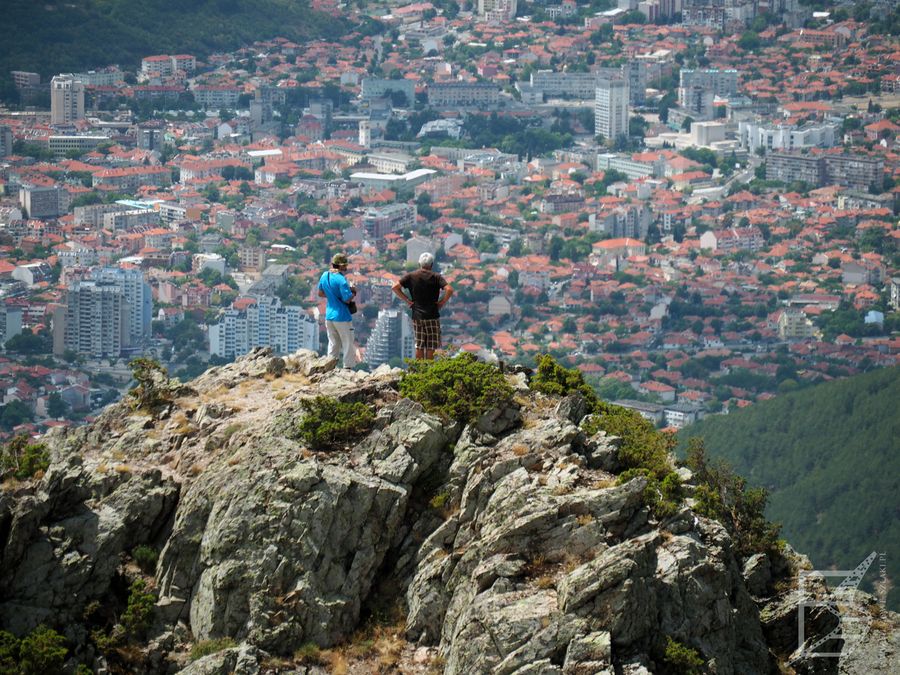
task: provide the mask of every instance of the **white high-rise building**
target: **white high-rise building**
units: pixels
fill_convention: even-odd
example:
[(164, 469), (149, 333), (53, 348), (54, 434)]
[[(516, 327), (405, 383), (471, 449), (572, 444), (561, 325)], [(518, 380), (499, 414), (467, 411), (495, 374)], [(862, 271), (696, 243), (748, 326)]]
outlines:
[(373, 369), (395, 358), (405, 359), (414, 357), (414, 338), (412, 324), (406, 313), (395, 309), (380, 310), (373, 330), (366, 344), (365, 358), (368, 365)]
[(150, 336), (152, 316), (152, 293), (150, 285), (146, 282), (143, 272), (139, 269), (126, 269), (115, 267), (108, 267), (94, 270), (92, 277), (97, 282), (117, 285), (121, 290), (128, 305), (129, 317), (129, 340), (131, 345), (137, 346)]
[(303, 349), (319, 350), (319, 324), (316, 312), (311, 313), (299, 306), (283, 306), (277, 297), (262, 296), (244, 310), (228, 309), (221, 314), (218, 323), (209, 327), (210, 354), (225, 358), (233, 358), (246, 353), (256, 346), (269, 346), (277, 353), (288, 354)]
[(612, 78), (598, 78), (595, 103), (595, 134), (601, 135), (608, 140), (614, 140), (621, 135), (628, 135), (629, 128), (628, 119), (629, 88), (627, 80)]
[(70, 74), (62, 74), (51, 78), (51, 124), (57, 125), (68, 124), (84, 118), (84, 103), (85, 99), (84, 84)]
[(121, 288), (118, 284), (95, 281), (76, 281), (69, 286), (66, 293), (66, 309), (61, 326), (54, 319), (54, 332), (63, 332), (63, 347), (92, 358), (118, 358), (124, 349), (130, 346), (130, 332), (129, 327), (130, 309)]
[(478, 0), (478, 14), (487, 21), (500, 21), (513, 20), (517, 12), (517, 0)]

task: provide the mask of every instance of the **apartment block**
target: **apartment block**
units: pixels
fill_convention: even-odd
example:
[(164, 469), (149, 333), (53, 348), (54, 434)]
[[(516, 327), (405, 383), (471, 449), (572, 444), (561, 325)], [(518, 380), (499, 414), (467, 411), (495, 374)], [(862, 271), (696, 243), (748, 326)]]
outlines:
[[(113, 283), (103, 283), (91, 280), (74, 281), (66, 291), (65, 311), (55, 313), (53, 329), (55, 350), (69, 349), (90, 358), (118, 358), (124, 350), (130, 347), (130, 309), (120, 286)], [(61, 333), (62, 339), (56, 339)]]
[(806, 149), (814, 147), (827, 148), (834, 147), (836, 143), (840, 141), (840, 125), (836, 123), (819, 123), (799, 125), (779, 124), (771, 122), (747, 121), (740, 121), (738, 127), (741, 146), (754, 153), (760, 146), (768, 151), (775, 150), (789, 151)]
[(11, 130), (8, 126), (0, 125), (0, 158), (4, 157), (13, 153), (14, 138)]
[(478, 15), (488, 22), (498, 22), (512, 20), (515, 18), (517, 11), (517, 0), (478, 0)]
[(51, 78), (51, 124), (56, 125), (70, 124), (84, 118), (84, 84), (71, 74), (62, 74)]
[(812, 322), (803, 311), (793, 309), (785, 309), (781, 314), (777, 323), (777, 327), (779, 338), (783, 340), (802, 339), (809, 339), (815, 336), (815, 328)]
[(55, 185), (47, 186), (38, 186), (23, 184), (19, 190), (19, 203), (29, 218), (54, 218), (65, 213), (64, 199), (67, 206), (69, 200), (63, 196), (63, 190)]
[(412, 80), (398, 79), (390, 79), (366, 77), (362, 79), (360, 97), (365, 100), (387, 96), (392, 92), (398, 92), (403, 94), (406, 98), (408, 104), (411, 105), (415, 102), (415, 86)]
[(814, 186), (839, 185), (861, 190), (868, 190), (873, 187), (880, 189), (884, 181), (884, 158), (847, 154), (812, 155), (793, 153), (770, 153), (766, 160), (766, 179), (787, 182), (802, 181)]
[(99, 144), (109, 141), (109, 137), (101, 134), (94, 135), (52, 135), (48, 137), (48, 147), (56, 159), (60, 159), (65, 157), (70, 153), (76, 153), (80, 154), (94, 150)]
[(499, 102), (499, 88), (495, 85), (490, 83), (470, 82), (451, 82), (447, 83), (435, 83), (428, 86), (428, 104), (435, 107), (452, 107), (456, 106), (471, 107), (483, 107), (495, 105)]
[(192, 90), (195, 101), (204, 108), (211, 109), (233, 108), (237, 105), (238, 99), (242, 93), (242, 89), (236, 86), (222, 85), (197, 85)]
[(152, 315), (152, 294), (150, 285), (146, 282), (143, 272), (139, 269), (129, 269), (114, 267), (106, 267), (92, 271), (92, 280), (101, 285), (110, 285), (119, 288), (125, 300), (126, 305), (125, 309), (128, 313), (128, 326), (129, 344), (137, 346), (150, 336)]
[(144, 185), (151, 185), (165, 188), (171, 184), (171, 170), (164, 166), (139, 166), (107, 169), (94, 174), (92, 182), (93, 187), (104, 186), (109, 186), (129, 192), (133, 192)]
[(319, 350), (319, 327), (317, 309), (312, 314), (300, 306), (283, 306), (277, 297), (261, 296), (256, 298), (239, 300), (229, 309), (222, 312), (217, 323), (209, 327), (210, 354), (225, 358), (232, 358), (244, 354), (257, 346), (272, 347), (277, 353), (286, 354), (302, 349)]
[(405, 359), (414, 357), (414, 339), (412, 325), (407, 313), (396, 309), (380, 310), (373, 330), (366, 344), (365, 359), (370, 368), (375, 368), (394, 359)]
[(622, 79), (600, 78), (596, 87), (595, 109), (595, 134), (602, 135), (605, 139), (613, 140), (622, 135), (628, 136), (628, 119), (629, 89), (628, 82)]
[(416, 222), (417, 212), (416, 205), (401, 203), (383, 206), (368, 208), (364, 213), (361, 221), (361, 225), (367, 235), (377, 241), (382, 240), (386, 234), (414, 229)]

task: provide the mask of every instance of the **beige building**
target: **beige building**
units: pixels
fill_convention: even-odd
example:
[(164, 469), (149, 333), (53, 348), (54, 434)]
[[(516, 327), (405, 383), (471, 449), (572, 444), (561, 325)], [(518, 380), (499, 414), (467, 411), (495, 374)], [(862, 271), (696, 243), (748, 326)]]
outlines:
[(782, 313), (778, 320), (777, 328), (779, 336), (782, 340), (799, 339), (808, 339), (815, 336), (815, 329), (813, 323), (802, 311), (786, 309)]
[(628, 82), (622, 79), (600, 78), (597, 83), (595, 105), (595, 134), (601, 135), (608, 140), (614, 140), (622, 135), (628, 136), (629, 127), (628, 122), (629, 88)]
[(51, 81), (51, 124), (57, 125), (68, 124), (84, 118), (84, 83), (69, 74), (54, 76)]

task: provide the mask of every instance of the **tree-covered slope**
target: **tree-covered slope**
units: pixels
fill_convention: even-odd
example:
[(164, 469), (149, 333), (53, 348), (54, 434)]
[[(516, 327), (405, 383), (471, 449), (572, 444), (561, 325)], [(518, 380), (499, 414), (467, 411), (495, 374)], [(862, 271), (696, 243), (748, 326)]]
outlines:
[(117, 63), (125, 67), (135, 67), (142, 56), (163, 53), (190, 53), (201, 56), (217, 50), (231, 49), (253, 41), (281, 36), (295, 41), (317, 36), (339, 36), (346, 28), (346, 24), (331, 17), (311, 10), (306, 0), (142, 0), (51, 0), (36, 3), (29, 0), (6, 0), (3, 4), (4, 35), (0, 49), (0, 73), (5, 78), (11, 69), (36, 71), (45, 76)]
[[(768, 517), (783, 524), (784, 537), (821, 568), (852, 569), (873, 551), (886, 554), (888, 574), (895, 586), (888, 600), (893, 609), (900, 606), (900, 509), (900, 367), (893, 367), (795, 392), (725, 416), (711, 417), (680, 432), (682, 448), (691, 436), (703, 437), (711, 456), (724, 458), (750, 482), (770, 490)], [(873, 566), (865, 580), (877, 579), (877, 571)]]

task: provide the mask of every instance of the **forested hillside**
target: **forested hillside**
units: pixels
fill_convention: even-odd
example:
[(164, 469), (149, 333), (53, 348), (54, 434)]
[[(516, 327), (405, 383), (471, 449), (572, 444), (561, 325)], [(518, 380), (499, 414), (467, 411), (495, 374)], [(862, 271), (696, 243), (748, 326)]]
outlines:
[[(900, 604), (900, 517), (900, 367), (893, 367), (787, 394), (726, 416), (713, 416), (680, 432), (682, 450), (690, 436), (702, 437), (712, 456), (724, 458), (751, 483), (771, 490), (768, 517), (783, 524), (784, 537), (813, 560), (818, 568), (852, 569), (872, 551), (887, 553), (888, 574), (895, 585), (888, 602), (895, 610)], [(874, 566), (865, 579), (872, 582), (878, 575)]]
[(346, 23), (310, 9), (307, 0), (144, 0), (140, 3), (129, 0), (49, 0), (37, 3), (26, 0), (6, 0), (3, 4), (4, 35), (0, 49), (0, 76), (7, 85), (9, 70), (38, 71), (45, 77), (61, 72), (74, 71), (118, 63), (124, 68), (134, 68), (143, 56), (161, 53), (189, 53), (199, 56), (218, 50), (231, 49), (252, 41), (280, 36), (296, 41), (312, 36), (338, 36), (346, 30)]

